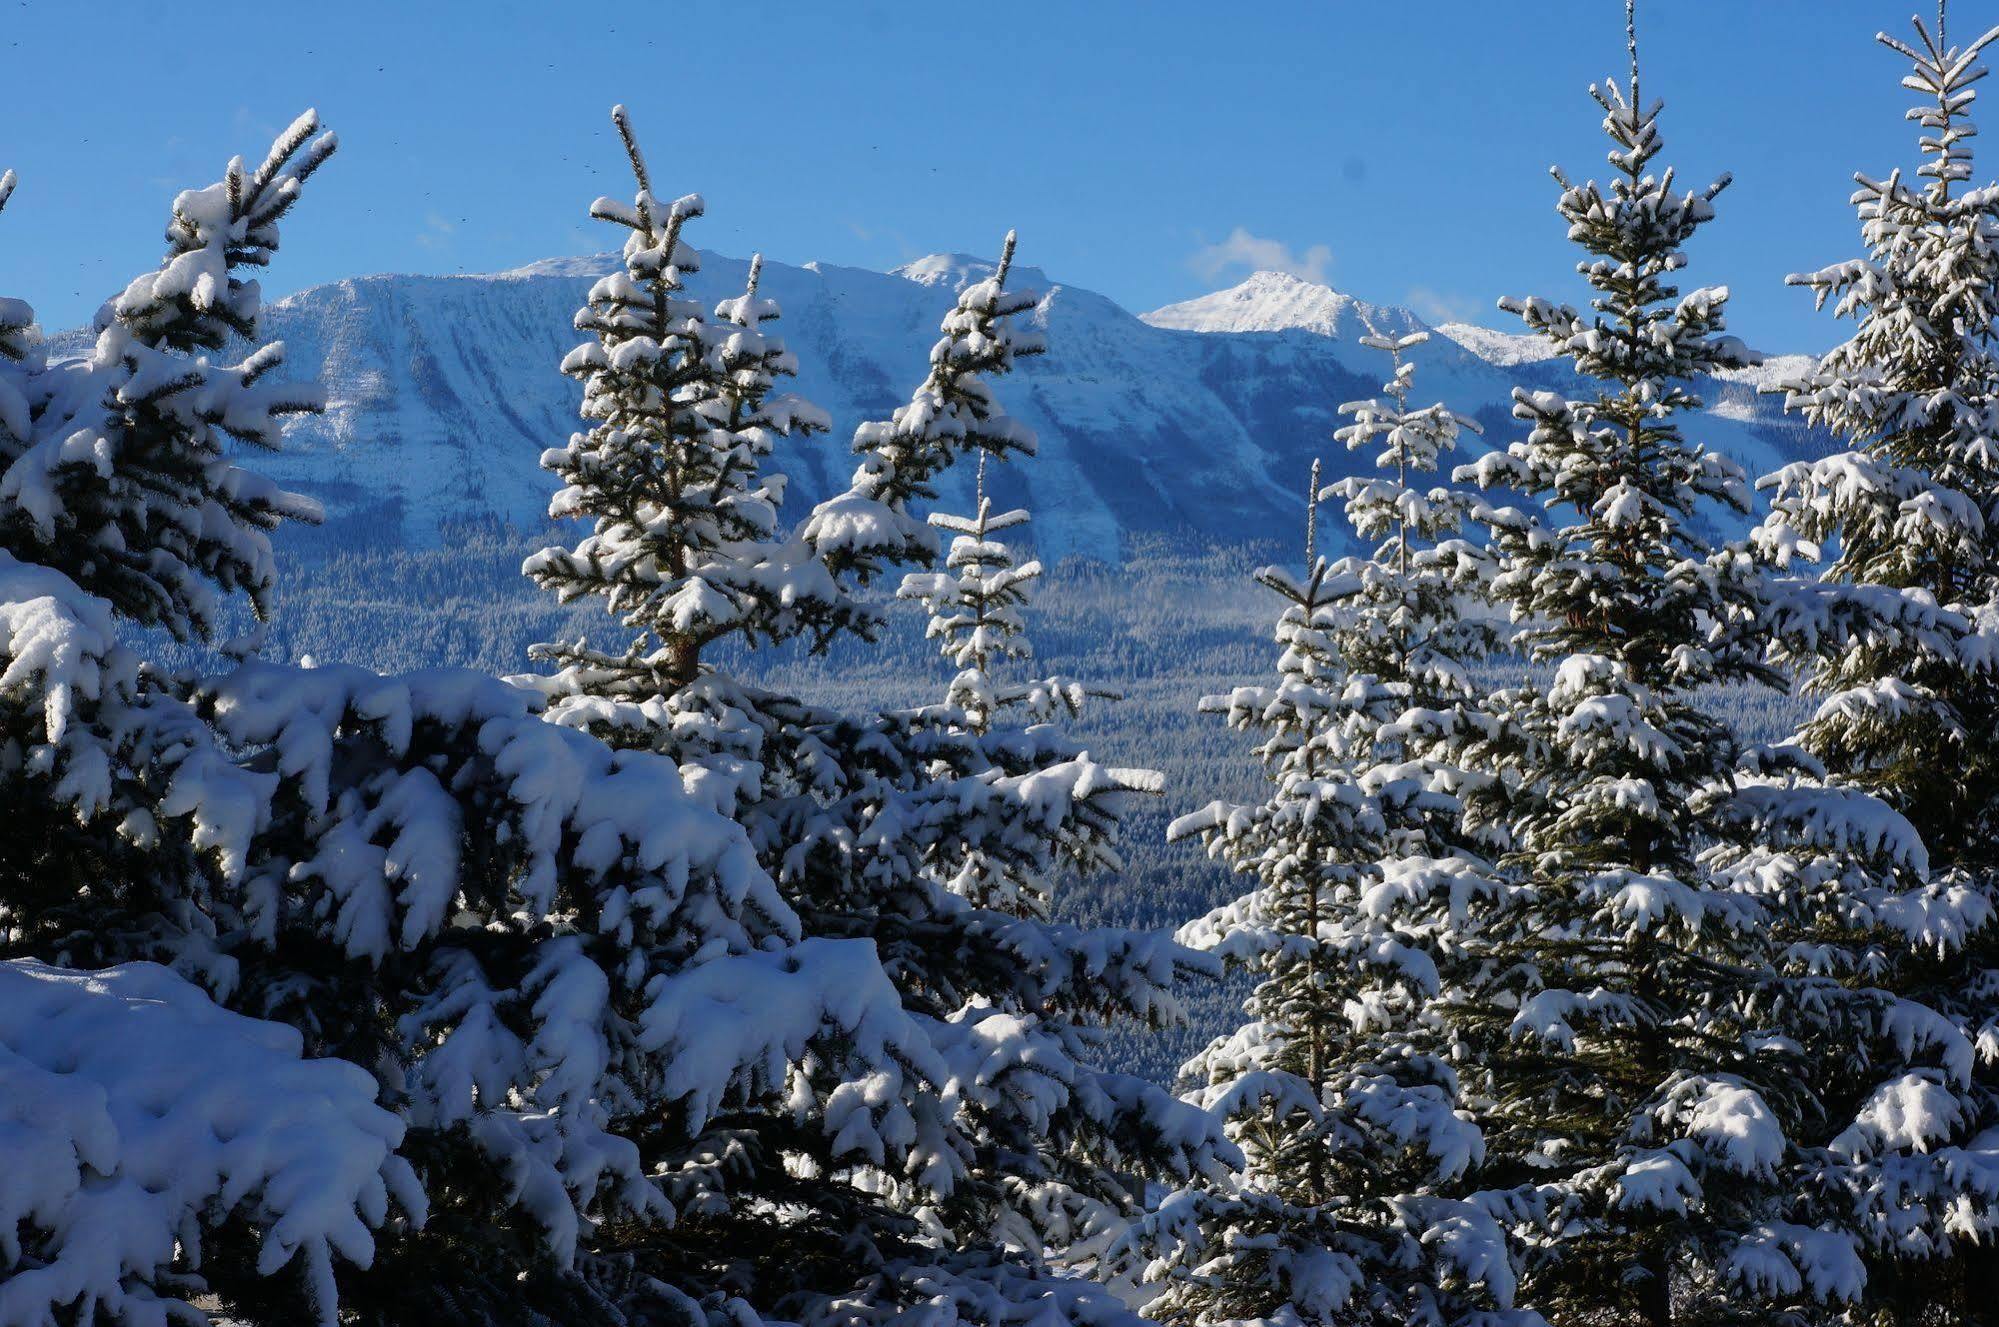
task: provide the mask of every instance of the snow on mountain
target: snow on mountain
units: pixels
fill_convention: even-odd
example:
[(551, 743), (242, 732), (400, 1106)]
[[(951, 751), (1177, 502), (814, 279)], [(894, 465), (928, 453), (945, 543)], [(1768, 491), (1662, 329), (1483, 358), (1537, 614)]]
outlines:
[(1461, 322), (1442, 323), (1435, 329), (1440, 335), (1450, 338), (1482, 359), (1497, 366), (1512, 366), (1552, 360), (1558, 355), (1546, 338), (1530, 333), (1505, 332)]
[[(1702, 399), (1714, 417), (1750, 428), (1768, 447), (1737, 457), (1749, 465), (1753, 476), (1768, 468), (1773, 460), (1823, 453), (1825, 441), (1802, 420), (1781, 411), (1781, 397), (1770, 394), (1783, 381), (1797, 377), (1815, 365), (1813, 355), (1779, 355), (1751, 368), (1722, 370), (1703, 388)], [(1490, 364), (1513, 369), (1546, 365), (1562, 373), (1558, 355), (1547, 338), (1530, 333), (1505, 332), (1470, 324), (1454, 322), (1439, 325), (1435, 330)], [(1726, 438), (1719, 440), (1727, 450)]]
[(1339, 340), (1353, 340), (1371, 331), (1396, 335), (1420, 329), (1423, 323), (1407, 309), (1369, 304), (1323, 285), (1283, 272), (1257, 271), (1235, 287), (1157, 309), (1140, 317), (1154, 327), (1210, 333), (1305, 331)]
[[(889, 274), (928, 287), (940, 288), (954, 296), (966, 286), (993, 274), (993, 261), (962, 254), (931, 254), (892, 269)], [(1010, 278), (1010, 286), (1045, 290), (1051, 283), (1039, 268), (1015, 263)]]
[[(1356, 344), (1368, 326), (1401, 333), (1424, 326), (1409, 310), (1371, 304), (1285, 274), (1259, 273), (1233, 289), (1137, 317), (1103, 297), (1020, 268), (1018, 280), (1045, 292), (1032, 316), (1051, 348), (999, 386), (1010, 410), (1040, 432), (1040, 457), (1000, 468), (997, 501), (1031, 505), (1042, 555), (1117, 558), (1128, 533), (1157, 532), (1215, 541), (1266, 539), (1298, 525), (1302, 479), (1316, 455), (1341, 474), (1365, 463), (1331, 441), (1339, 404), (1376, 393), (1382, 378), (1378, 354)], [(488, 276), (367, 276), (306, 290), (267, 309), (266, 333), (287, 342), (287, 374), (319, 377), (330, 395), (327, 413), (293, 423), (282, 455), (257, 457), (258, 468), (326, 503), (334, 540), (435, 544), (453, 519), (490, 516), (538, 529), (556, 484), (537, 459), (576, 429), (580, 388), (555, 368), (578, 338), (571, 321), (591, 282), (616, 264), (607, 256), (555, 259)], [(844, 486), (852, 467), (847, 443), (857, 423), (887, 416), (922, 378), (939, 319), (965, 284), (990, 274), (990, 262), (962, 255), (933, 255), (887, 273), (830, 265), (765, 263), (762, 289), (783, 305), (781, 328), (802, 365), (797, 387), (832, 413), (834, 433), (781, 448), (778, 465), (792, 477), (790, 515)], [(1492, 445), (1512, 437), (1511, 389), (1571, 385), (1565, 365), (1509, 358), (1500, 342), (1462, 333), (1437, 338), (1417, 352), (1419, 394), (1478, 417)], [(1812, 446), (1751, 383), (1731, 383), (1709, 439), (1758, 474)], [(709, 303), (743, 288), (745, 261), (706, 253), (690, 290)], [(943, 499), (963, 504), (969, 475), (951, 477)]]
[(1767, 356), (1761, 364), (1747, 368), (1723, 370), (1715, 376), (1730, 382), (1746, 384), (1760, 391), (1773, 390), (1785, 381), (1797, 379), (1815, 367), (1818, 359), (1812, 355), (1795, 354)]
[(1762, 364), (1742, 369), (1721, 370), (1703, 392), (1703, 400), (1715, 417), (1758, 426), (1779, 439), (1781, 449), (1793, 456), (1817, 456), (1826, 452), (1828, 440), (1795, 415), (1786, 415), (1776, 408), (1783, 398), (1781, 393), (1772, 394), (1781, 383), (1798, 378), (1815, 366), (1816, 358), (1809, 355), (1782, 355), (1767, 357)]

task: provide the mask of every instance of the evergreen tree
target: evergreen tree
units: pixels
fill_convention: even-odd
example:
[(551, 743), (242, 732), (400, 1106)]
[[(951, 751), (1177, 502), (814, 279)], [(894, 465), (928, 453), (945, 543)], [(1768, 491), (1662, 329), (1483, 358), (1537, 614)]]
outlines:
[[(15, 1123), (0, 1144), (0, 1164), (11, 1178), (0, 1198), (0, 1319), (51, 1322), (68, 1313), (162, 1322), (202, 1289), (193, 1254), (249, 1256), (253, 1275), (281, 1279), (293, 1298), (293, 1317), (331, 1321), (330, 1283), (338, 1262), (365, 1262), (393, 1211), (422, 1215), (422, 1196), (398, 1148), (402, 1123), (376, 1104), (373, 1079), (350, 1065), (302, 1060), (298, 1033), (218, 1008), (233, 975), (169, 864), (152, 862), (161, 824), (206, 810), (192, 776), (172, 809), (132, 797), (134, 747), (193, 770), (204, 760), (199, 722), (177, 710), (118, 637), (120, 615), (185, 636), (201, 631), (214, 604), (204, 574), (251, 589), (260, 607), (268, 587), (265, 524), (310, 507), (219, 459), (218, 423), (239, 437), (275, 440), (279, 414), (310, 405), (310, 395), (255, 384), (278, 357), (269, 347), (231, 368), (179, 354), (190, 344), (217, 349), (234, 321), (255, 318), (256, 287), (218, 278), (277, 246), (276, 215), (334, 146), (309, 113), (294, 124), (250, 182), (234, 162), (223, 185), (177, 198), (168, 262), (101, 315), (97, 354), (86, 361), (50, 366), (29, 305), (0, 299), (0, 798), (10, 821), (0, 844), (1, 1113)], [(65, 965), (104, 951), (169, 961), (210, 988), (148, 961), (87, 973)], [(159, 534), (160, 550), (120, 543)], [(224, 826), (208, 818), (209, 850)], [(0, 206), (16, 183), (0, 175)]]
[(1120, 694), (1061, 676), (1010, 682), (1000, 679), (995, 665), (1034, 658), (1022, 613), (1044, 568), (1037, 559), (1018, 563), (1010, 546), (994, 536), (1025, 525), (1031, 517), (1024, 508), (995, 513), (986, 489), (987, 452), (979, 453), (973, 517), (934, 512), (928, 523), (955, 536), (945, 556), (945, 572), (916, 572), (905, 575), (897, 597), (923, 604), (929, 615), (925, 637), (936, 641), (945, 659), (960, 669), (946, 692), (946, 704), (962, 712), (965, 725), (983, 735), (1002, 714), (1017, 710), (1028, 722), (1048, 722), (1063, 714), (1079, 717), (1088, 698), (1119, 700)]
[[(959, 670), (947, 689), (944, 712), (925, 719), (959, 728), (979, 739), (991, 735), (996, 721), (1011, 712), (1033, 725), (1049, 724), (1062, 714), (1079, 716), (1088, 698), (1118, 700), (1119, 693), (1060, 676), (1013, 681), (1002, 679), (997, 666), (1034, 657), (1022, 612), (1043, 569), (1037, 559), (1018, 563), (1010, 546), (995, 537), (1000, 531), (1022, 527), (1030, 517), (1023, 508), (995, 514), (986, 491), (987, 452), (979, 453), (974, 517), (932, 512), (928, 519), (933, 527), (954, 533), (943, 572), (913, 572), (904, 577), (897, 596), (921, 603), (929, 613), (926, 634)], [(1047, 915), (1047, 894), (1022, 892), (1021, 885), (1040, 883), (975, 850), (967, 853), (948, 885), (954, 892), (980, 905), (1035, 916)], [(1128, 783), (1143, 773), (1127, 771)]]
[[(4, 1111), (35, 1126), (2, 1138), (0, 1315), (10, 1321), (201, 1319), (192, 1300), (209, 1294), (245, 1323), (746, 1321), (746, 1307), (700, 1276), (672, 1282), (596, 1253), (601, 1230), (665, 1223), (727, 1160), (700, 1151), (717, 1115), (764, 1106), (801, 1061), (900, 1101), (947, 1071), (866, 943), (807, 937), (741, 829), (689, 792), (675, 763), (544, 722), (522, 690), (456, 669), (386, 677), (348, 666), (292, 667), (248, 658), (205, 677), (163, 670), (120, 637), (134, 623), (204, 637), (230, 590), (265, 605), (271, 520), (308, 505), (219, 457), (217, 432), (275, 441), (279, 417), (315, 404), (311, 390), (267, 384), (275, 346), (220, 369), (202, 355), (256, 331), (257, 287), (231, 275), (276, 248), (275, 210), (332, 148), (308, 114), (281, 138), (263, 168), (177, 198), (167, 263), (107, 311), (92, 358), (48, 366), (34, 347), (27, 310), (5, 303), (8, 467), (0, 486), (0, 723), (0, 983), (6, 986)], [(828, 1113), (844, 1148), (903, 1164), (935, 1143), (889, 1112)], [(667, 1174), (648, 1161), (674, 1149), (698, 1160)], [(102, 522), (99, 545), (77, 535), (85, 513)]]
[(994, 276), (961, 290), (955, 309), (945, 317), (925, 381), (890, 420), (865, 423), (856, 432), (854, 447), (862, 458), (847, 491), (817, 506), (803, 529), (806, 536), (834, 568), (866, 584), (892, 565), (933, 562), (938, 551), (934, 531), (910, 511), (913, 503), (937, 499), (934, 478), (971, 452), (1003, 459), (1015, 454), (1034, 455), (1034, 432), (1001, 408), (985, 379), (1011, 372), (1017, 359), (1046, 353), (1045, 339), (1011, 321), (1035, 308), (1039, 297), (1031, 291), (1007, 289), (1017, 237), (1009, 230)]
[(284, 357), (281, 343), (266, 344), (236, 364), (212, 363), (204, 356), (251, 332), (261, 300), (258, 284), (238, 277), (238, 268), (266, 266), (277, 243), (277, 226), (337, 141), (309, 114), (290, 125), (255, 172), (232, 160), (223, 181), (176, 197), (161, 268), (138, 278), (97, 313), (95, 350), (90, 362), (39, 376), (41, 396), (30, 401), (36, 437), (27, 442), (9, 420), (15, 446), (0, 452), (8, 467), (0, 481), (0, 549), (59, 568), (76, 584), (139, 624), (206, 636), (216, 625), (217, 593), (245, 592), (259, 613), (268, 612), (273, 570), (267, 533), (285, 519), (317, 521), (320, 507), (225, 459), (227, 442), (275, 449), (285, 415), (318, 408), (316, 395), (271, 380)]
[[(1873, 980), (1951, 1015), (1979, 1051), (1968, 1077), (1928, 1070), (1901, 1083), (1903, 1099), (1926, 1099), (1926, 1114), (1856, 1134), (1855, 1161), (1867, 1174), (1855, 1187), (1869, 1224), (1873, 1301), (1901, 1321), (1971, 1321), (1999, 1290), (1992, 1240), (1999, 1231), (1999, 1157), (1990, 1144), (1999, 1114), (1999, 935), (1993, 919), (1999, 862), (1999, 693), (1993, 674), (1993, 628), (1999, 612), (1999, 468), (1999, 362), (1992, 347), (1999, 302), (1999, 186), (1970, 187), (1977, 57), (1999, 28), (1960, 48), (1947, 44), (1941, 6), (1934, 31), (1917, 21), (1915, 43), (1878, 38), (1913, 66), (1903, 85), (1916, 93), (1924, 185), (1856, 176), (1865, 257), (1789, 278), (1858, 323), (1852, 336), (1805, 374), (1782, 384), (1789, 407), (1851, 448), (1768, 476), (1773, 510), (1756, 534), (1762, 553), (1780, 566), (1830, 553), (1817, 585), (1805, 587), (1781, 623), (1780, 648), (1823, 702), (1795, 739), (1825, 766), (1831, 785), (1877, 793), (1918, 828), (1937, 884), (1920, 916), (1887, 917)], [(1922, 1156), (1896, 1157), (1892, 1143), (1908, 1131)]]
[[(1509, 604), (1527, 657), (1552, 666), (1552, 679), (1498, 690), (1480, 715), (1434, 725), (1458, 735), (1461, 760), (1486, 776), (1465, 789), (1469, 824), (1503, 840), (1507, 887), (1466, 948), (1482, 980), (1440, 1001), (1473, 1050), (1491, 1183), (1541, 1181), (1562, 1195), (1550, 1245), (1527, 1281), (1526, 1298), (1554, 1319), (1735, 1322), (1840, 1305), (1861, 1291), (1862, 1172), (1851, 1163), (1854, 1093), (1898, 1092), (1906, 1074), (1957, 1073), (1968, 1047), (1937, 1012), (1867, 986), (1876, 919), (1921, 911), (1927, 887), (1922, 843), (1906, 821), (1870, 798), (1819, 785), (1811, 758), (1793, 747), (1744, 749), (1702, 701), (1701, 687), (1780, 680), (1762, 658), (1762, 639), (1787, 606), (1738, 547), (1713, 547), (1699, 534), (1700, 503), (1747, 509), (1740, 468), (1684, 434), (1678, 422), (1700, 408), (1691, 380), (1754, 358), (1722, 329), (1723, 288), (1680, 293), (1670, 283), (1726, 179), (1701, 193), (1674, 193), (1672, 172), (1647, 174), (1661, 149), (1657, 105), (1639, 101), (1635, 37), (1630, 85), (1594, 88), (1611, 142), (1612, 185), (1562, 183), (1559, 211), (1587, 256), (1578, 269), (1595, 292), (1589, 312), (1539, 299), (1502, 301), (1597, 385), (1589, 399), (1517, 390), (1515, 412), (1529, 436), (1459, 473), (1543, 504), (1482, 510), (1499, 563), (1492, 591)], [(1925, 1145), (1905, 1133), (1884, 1147), (1903, 1154)]]
[(1205, 1106), (1225, 1116), (1249, 1160), (1240, 1185), (1191, 1188), (1169, 1198), (1149, 1223), (1166, 1318), (1203, 1324), (1249, 1318), (1322, 1323), (1539, 1323), (1538, 1314), (1512, 1309), (1516, 1274), (1506, 1228), (1534, 1211), (1534, 1195), (1476, 1192), (1483, 1142), (1453, 1065), (1455, 1037), (1426, 1008), (1451, 979), (1471, 903), (1495, 887), (1458, 828), (1458, 773), (1415, 752), (1399, 719), (1412, 708), (1433, 716), (1469, 705), (1475, 693), (1467, 668), (1493, 646), (1492, 625), (1460, 614), (1459, 596), (1476, 589), (1487, 560), (1456, 535), (1471, 499), (1448, 488), (1411, 488), (1412, 472), (1433, 471), (1468, 422), (1441, 405), (1409, 408), (1412, 367), (1402, 355), (1427, 336), (1367, 337), (1394, 365), (1383, 397), (1342, 406), (1355, 420), (1337, 435), (1352, 448), (1380, 447), (1375, 471), (1333, 485), (1357, 534), (1382, 541), (1367, 555), (1329, 561), (1314, 552), (1319, 467), (1313, 466), (1304, 579), (1268, 566), (1256, 578), (1281, 597), (1279, 683), (1204, 699), (1202, 707), (1265, 737), (1257, 749), (1273, 792), (1258, 806), (1217, 804), (1173, 824), (1172, 837), (1195, 835), (1257, 887), (1182, 931), (1182, 938), (1259, 974), (1245, 1024), (1184, 1067)]
[(1440, 403), (1414, 408), (1408, 405), (1415, 367), (1404, 356), (1430, 339), (1427, 332), (1393, 337), (1370, 333), (1360, 344), (1388, 355), (1392, 370), (1382, 396), (1341, 406), (1355, 421), (1335, 433), (1351, 450), (1380, 447), (1373, 463), (1377, 473), (1340, 480), (1327, 493), (1345, 500), (1347, 519), (1361, 539), (1382, 539), (1370, 558), (1344, 560), (1337, 569), (1357, 582), (1336, 633), (1337, 652), (1354, 673), (1372, 675), (1407, 707), (1441, 710), (1461, 705), (1478, 694), (1467, 669), (1497, 649), (1501, 634), (1485, 615), (1466, 616), (1460, 609), (1466, 594), (1482, 595), (1492, 568), (1489, 555), (1460, 536), (1474, 506), (1471, 497), (1451, 487), (1412, 488), (1412, 476), (1436, 472), (1464, 429), (1480, 434), (1480, 425)]
[[(265, 380), (282, 359), (282, 345), (261, 345), (233, 367), (196, 353), (220, 349), (258, 314), (259, 287), (236, 276), (239, 267), (266, 265), (278, 242), (277, 221), (336, 144), (310, 111), (288, 127), (254, 175), (232, 160), (223, 182), (175, 198), (165, 261), (100, 310), (93, 355), (49, 365), (27, 305), (6, 300), (0, 403), (0, 555), (14, 575), (10, 627), (18, 635), (7, 683), (29, 707), (5, 770), (37, 790), (0, 844), (12, 883), (10, 932), (28, 942), (62, 935), (64, 926), (104, 927), (125, 873), (149, 874), (122, 840), (77, 826), (112, 806), (132, 748), (159, 739), (140, 724), (135, 732), (72, 716), (111, 697), (136, 700), (163, 693), (171, 678), (141, 675), (138, 656), (115, 645), (117, 621), (162, 627), (177, 638), (206, 637), (217, 626), (218, 589), (246, 591), (258, 612), (268, 608), (272, 557), (267, 531), (283, 514), (317, 518), (316, 504), (222, 458), (226, 435), (274, 446), (285, 415), (318, 407), (312, 390)], [(148, 833), (142, 819), (129, 828), (134, 840)]]
[[(0, 467), (10, 467), (32, 440), (34, 399), (45, 364), (36, 330), (34, 310), (25, 302), (9, 298), (0, 302)], [(12, 169), (0, 173), (0, 212), (4, 210), (18, 182)]]
[(1054, 1256), (1087, 1257), (1132, 1206), (1123, 1173), (1185, 1174), (1231, 1155), (1205, 1118), (1145, 1082), (1093, 1068), (1091, 1024), (1104, 1017), (1175, 1018), (1172, 984), (1202, 962), (1158, 936), (1053, 925), (1039, 916), (1055, 874), (1067, 864), (1111, 864), (1120, 803), (1149, 784), (1098, 764), (1051, 729), (1003, 730), (952, 706), (852, 717), (727, 676), (708, 647), (729, 636), (751, 645), (873, 631), (880, 618), (857, 586), (900, 561), (934, 556), (934, 536), (908, 505), (934, 496), (933, 478), (968, 449), (1031, 452), (1033, 435), (1004, 415), (981, 378), (1037, 345), (1003, 323), (1035, 300), (1004, 289), (1007, 266), (959, 296), (923, 387), (893, 422), (857, 431), (863, 461), (853, 491), (820, 508), (794, 537), (778, 528), (782, 482), (761, 472), (775, 436), (819, 423), (811, 407), (770, 393), (792, 361), (762, 326), (777, 310), (754, 292), (724, 305), (713, 323), (676, 293), (694, 257), (680, 236), (695, 204), (659, 205), (623, 114), (618, 114), (640, 190), (633, 205), (600, 201), (592, 212), (630, 229), (624, 271), (600, 281), (577, 325), (594, 337), (564, 363), (584, 384), (589, 430), (546, 459), (569, 483), (551, 510), (594, 520), (588, 540), (530, 558), (527, 573), (565, 597), (599, 593), (636, 637), (622, 653), (547, 647), (560, 672), (526, 682), (550, 696), (549, 718), (624, 747), (671, 757), (693, 793), (738, 822), (801, 920), (807, 943), (858, 944), (877, 955), (926, 1051), (889, 1074), (819, 1051), (794, 1058), (688, 1140), (668, 1132), (641, 1141), (647, 1167), (670, 1174), (679, 1220), (608, 1231), (596, 1248), (662, 1281), (744, 1296), (757, 1310), (817, 1322), (886, 1321), (909, 1309), (991, 1323), (1036, 1313), (1098, 1321), (1126, 1315), (1114, 1297), (1054, 1273)]
[(719, 307), (715, 323), (680, 291), (699, 258), (681, 239), (683, 226), (705, 210), (698, 195), (664, 204), (652, 195), (648, 170), (622, 106), (612, 112), (639, 188), (632, 205), (599, 198), (590, 214), (629, 229), (622, 270), (597, 281), (575, 322), (592, 337), (564, 359), (562, 369), (586, 385), (582, 414), (594, 425), (542, 459), (567, 484), (551, 505), (551, 516), (590, 518), (593, 532), (573, 549), (549, 548), (528, 560), (523, 572), (564, 601), (601, 594), (635, 638), (627, 650), (614, 656), (578, 646), (539, 646), (535, 656), (554, 660), (569, 672), (561, 687), (591, 694), (647, 697), (667, 694), (699, 676), (702, 651), (727, 636), (753, 643), (810, 634), (821, 642), (856, 621), (856, 611), (803, 543), (778, 537), (777, 512), (785, 481), (761, 470), (778, 436), (825, 430), (824, 413), (794, 395), (772, 396), (776, 381), (796, 369), (782, 342), (761, 329), (779, 310), (756, 291), (761, 259), (753, 262), (747, 292)]

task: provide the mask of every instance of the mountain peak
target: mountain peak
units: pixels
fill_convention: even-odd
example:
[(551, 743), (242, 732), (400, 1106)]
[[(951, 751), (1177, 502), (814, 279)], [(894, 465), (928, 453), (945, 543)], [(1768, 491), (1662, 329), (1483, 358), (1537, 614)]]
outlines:
[(1281, 290), (1304, 290), (1321, 291), (1336, 295), (1340, 293), (1325, 285), (1288, 271), (1272, 269), (1256, 269), (1236, 289)]
[(995, 269), (995, 263), (962, 253), (932, 253), (891, 269), (890, 274), (927, 286), (945, 285), (960, 288), (989, 276)]
[(1424, 329), (1425, 324), (1408, 309), (1370, 304), (1325, 285), (1285, 272), (1259, 269), (1234, 287), (1163, 307), (1141, 316), (1143, 321), (1156, 327), (1211, 333), (1305, 331), (1346, 341), (1373, 332), (1397, 335)]
[[(929, 287), (940, 287), (956, 292), (992, 276), (997, 267), (996, 261), (961, 253), (933, 253), (891, 269), (889, 274)], [(1037, 268), (1014, 263), (1008, 286), (1045, 290), (1050, 284), (1044, 272)]]

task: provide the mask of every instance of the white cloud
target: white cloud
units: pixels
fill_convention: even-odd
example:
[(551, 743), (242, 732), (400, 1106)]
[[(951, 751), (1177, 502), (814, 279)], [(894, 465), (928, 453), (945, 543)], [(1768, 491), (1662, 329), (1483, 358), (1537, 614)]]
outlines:
[(434, 211), (427, 213), (424, 219), (424, 229), (416, 237), (416, 243), (425, 249), (438, 250), (448, 247), (457, 228), (451, 221)]
[(1213, 279), (1230, 267), (1283, 272), (1317, 283), (1325, 282), (1332, 255), (1330, 248), (1323, 244), (1312, 245), (1301, 256), (1280, 240), (1257, 236), (1238, 225), (1221, 242), (1199, 248), (1188, 260), (1189, 267), (1205, 279)]
[(1476, 322), (1481, 309), (1475, 300), (1452, 293), (1439, 291), (1426, 286), (1418, 286), (1410, 289), (1405, 298), (1406, 305), (1431, 325), (1450, 322), (1467, 323)]

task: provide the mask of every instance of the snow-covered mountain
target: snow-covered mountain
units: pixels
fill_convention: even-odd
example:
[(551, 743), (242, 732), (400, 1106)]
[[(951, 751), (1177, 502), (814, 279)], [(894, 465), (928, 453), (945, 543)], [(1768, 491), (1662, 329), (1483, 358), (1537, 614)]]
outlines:
[(1505, 367), (1547, 361), (1557, 357), (1557, 352), (1546, 338), (1529, 333), (1501, 331), (1463, 322), (1449, 322), (1438, 325), (1436, 331), (1458, 343), (1479, 357), (1496, 366)]
[[(1041, 455), (1001, 476), (999, 501), (1031, 504), (1043, 553), (1116, 558), (1128, 534), (1157, 531), (1225, 541), (1266, 538), (1297, 525), (1303, 478), (1313, 456), (1324, 456), (1336, 474), (1360, 464), (1330, 439), (1338, 405), (1378, 390), (1380, 357), (1356, 344), (1369, 326), (1401, 333), (1424, 325), (1407, 309), (1374, 305), (1289, 275), (1259, 272), (1234, 288), (1137, 317), (1101, 296), (1021, 268), (1017, 280), (1046, 291), (1034, 315), (1051, 348), (1001, 387), (1010, 409), (1040, 431)], [(555, 485), (537, 458), (572, 432), (580, 389), (554, 367), (578, 338), (570, 323), (591, 281), (616, 264), (610, 255), (546, 261), (492, 276), (369, 276), (307, 290), (270, 306), (265, 330), (287, 343), (290, 374), (320, 376), (331, 398), (326, 415), (294, 424), (283, 456), (259, 458), (259, 467), (326, 502), (336, 536), (432, 545), (455, 518), (493, 516), (536, 528)], [(921, 378), (939, 318), (962, 285), (991, 271), (983, 259), (937, 254), (886, 273), (826, 265), (765, 263), (762, 289), (783, 305), (782, 328), (801, 363), (799, 389), (833, 413), (834, 434), (794, 445), (781, 459), (792, 480), (792, 513), (845, 484), (853, 426), (889, 414)], [(1418, 393), (1479, 417), (1493, 443), (1509, 439), (1511, 388), (1568, 384), (1560, 362), (1530, 360), (1508, 335), (1453, 324), (1419, 352)], [(1813, 445), (1746, 381), (1715, 385), (1712, 441), (1759, 473)], [(742, 289), (745, 261), (707, 254), (691, 290), (709, 302)]]
[(1212, 333), (1305, 331), (1336, 340), (1351, 341), (1370, 332), (1399, 335), (1422, 328), (1422, 321), (1406, 309), (1370, 304), (1338, 291), (1287, 273), (1259, 270), (1235, 287), (1157, 309), (1140, 317), (1153, 327)]

